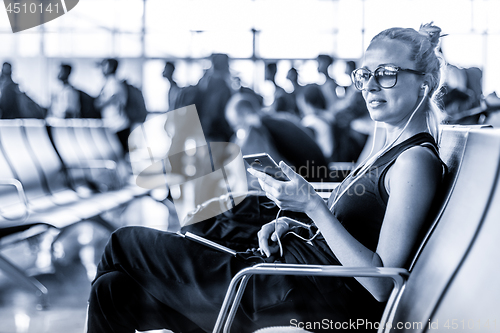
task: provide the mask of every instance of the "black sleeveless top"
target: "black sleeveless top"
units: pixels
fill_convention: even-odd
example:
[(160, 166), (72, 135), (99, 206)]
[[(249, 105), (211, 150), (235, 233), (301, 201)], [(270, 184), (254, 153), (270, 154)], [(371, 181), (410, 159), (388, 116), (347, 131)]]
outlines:
[[(389, 195), (385, 189), (384, 180), (389, 168), (404, 151), (415, 146), (427, 146), (435, 153), (438, 163), (442, 163), (437, 151), (437, 146), (432, 136), (426, 133), (420, 133), (393, 147), (376, 159), (374, 163), (365, 174), (358, 177), (353, 176), (346, 179), (329, 198), (328, 203), (329, 207), (339, 198), (333, 209), (333, 213), (351, 235), (372, 251), (376, 251), (380, 232), (386, 210)], [(324, 278), (311, 277), (303, 278), (294, 277), (293, 290), (288, 296), (296, 298), (296, 304), (303, 304), (306, 320), (329, 318), (339, 322), (351, 319), (364, 318), (371, 322), (379, 321), (386, 303), (378, 303), (369, 292), (354, 278), (342, 278), (338, 277)], [(289, 263), (328, 265), (341, 265), (321, 234), (311, 240), (312, 235), (316, 235), (315, 228), (308, 228), (292, 227), (302, 238), (311, 239), (307, 242), (288, 232), (282, 239), (284, 251), (284, 262)], [(353, 183), (345, 194), (339, 196), (352, 181)], [(283, 283), (283, 291), (288, 290)]]
[(393, 147), (376, 159), (376, 160), (366, 173), (358, 178), (355, 178), (356, 174), (347, 178), (330, 197), (328, 201), (328, 206), (332, 210), (332, 205), (340, 194), (342, 194), (351, 182), (355, 181), (340, 198), (333, 208), (333, 213), (351, 235), (352, 235), (366, 247), (375, 252), (378, 243), (380, 230), (383, 222), (389, 196), (384, 185), (387, 172), (401, 154), (408, 149), (419, 145), (428, 147), (435, 153), (438, 160), (442, 163), (438, 154), (438, 149), (433, 137), (428, 133), (419, 133)]

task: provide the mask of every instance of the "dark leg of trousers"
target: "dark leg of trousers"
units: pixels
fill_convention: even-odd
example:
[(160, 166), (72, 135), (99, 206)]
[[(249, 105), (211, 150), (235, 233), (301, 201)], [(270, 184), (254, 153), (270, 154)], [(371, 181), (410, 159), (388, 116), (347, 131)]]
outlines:
[(183, 238), (177, 235), (142, 227), (125, 227), (117, 230), (111, 236), (98, 267), (97, 276), (92, 285), (89, 308), (89, 333), (119, 332), (124, 333), (140, 330), (165, 328), (178, 332), (187, 332), (210, 331), (213, 327), (231, 277), (242, 268), (247, 266), (230, 255), (210, 249), (205, 246)]
[[(187, 332), (186, 327), (193, 326), (189, 332), (203, 332), (181, 314), (173, 310), (155, 298), (126, 274), (122, 272), (116, 271), (101, 275), (94, 283), (91, 291), (89, 308), (88, 333), (102, 333), (106, 332), (121, 333), (134, 333), (136, 328), (142, 331), (169, 327), (176, 332)], [(180, 321), (183, 325), (178, 325), (176, 321)]]
[[(134, 329), (141, 330), (164, 328), (179, 332), (210, 332), (213, 328), (231, 278), (239, 271), (251, 264), (228, 254), (210, 248), (177, 235), (142, 227), (123, 227), (114, 232), (107, 245), (97, 271), (97, 277), (92, 286), (89, 309), (89, 333), (133, 333)], [(349, 314), (344, 304), (352, 295), (341, 280), (326, 281), (319, 285), (308, 278), (290, 279), (280, 276), (256, 276), (248, 286), (233, 326), (234, 332), (252, 332), (259, 328), (276, 325), (287, 325), (292, 318), (304, 320), (331, 318), (335, 321), (345, 320)], [(332, 264), (321, 251), (312, 252), (310, 245), (293, 238), (288, 247), (285, 256), (290, 263)]]

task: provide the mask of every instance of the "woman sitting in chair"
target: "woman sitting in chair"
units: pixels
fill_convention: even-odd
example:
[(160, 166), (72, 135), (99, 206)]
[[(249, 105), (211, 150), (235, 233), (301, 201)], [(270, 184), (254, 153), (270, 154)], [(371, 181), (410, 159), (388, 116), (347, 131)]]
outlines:
[[(440, 29), (429, 24), (421, 27), (419, 32), (412, 29), (394, 28), (386, 30), (374, 37), (366, 51), (362, 67), (352, 72), (353, 84), (362, 92), (372, 119), (386, 124), (387, 143), (381, 151), (375, 152), (344, 181), (326, 202), (315, 193), (311, 185), (282, 162), (281, 167), (290, 180), (281, 182), (254, 170), (248, 171), (258, 178), (267, 195), (283, 210), (305, 213), (311, 220), (305, 227), (286, 217), (280, 217), (264, 225), (258, 233), (260, 249), (236, 256), (217, 251), (174, 234), (138, 227), (122, 228), (113, 233), (103, 255), (90, 294), (88, 332), (129, 332), (165, 328), (178, 332), (208, 332), (212, 330), (231, 278), (241, 269), (260, 262), (278, 262), (304, 264), (341, 265), (351, 267), (407, 267), (426, 229), (426, 221), (442, 178), (443, 166), (437, 151), (438, 117), (432, 97), (438, 88), (440, 80), (440, 62), (435, 52), (439, 39)], [(262, 327), (311, 322), (327, 323), (325, 328), (360, 318), (374, 322), (380, 320), (381, 312), (391, 290), (393, 282), (379, 278), (355, 278), (276, 276), (254, 276), (245, 293), (233, 325), (234, 332), (250, 332)]]

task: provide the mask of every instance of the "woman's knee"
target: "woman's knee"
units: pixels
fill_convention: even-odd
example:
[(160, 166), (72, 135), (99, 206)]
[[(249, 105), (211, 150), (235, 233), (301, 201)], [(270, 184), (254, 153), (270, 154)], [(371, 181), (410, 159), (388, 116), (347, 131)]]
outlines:
[(104, 255), (117, 252), (121, 253), (127, 251), (127, 249), (131, 249), (135, 248), (142, 242), (143, 242), (145, 237), (139, 235), (145, 233), (141, 230), (145, 228), (133, 226), (127, 226), (125, 227), (121, 227), (116, 230), (111, 234), (107, 244), (104, 251)]
[(119, 228), (112, 233), (110, 237), (110, 243), (117, 242), (124, 244), (128, 247), (135, 244), (139, 245), (145, 243), (147, 244), (156, 237), (158, 233), (162, 233), (161, 231), (153, 229), (140, 226), (125, 226)]
[(111, 233), (111, 239), (116, 238), (122, 239), (123, 238), (127, 238), (134, 237), (135, 233), (135, 229), (139, 228), (136, 226), (124, 226), (117, 229)]

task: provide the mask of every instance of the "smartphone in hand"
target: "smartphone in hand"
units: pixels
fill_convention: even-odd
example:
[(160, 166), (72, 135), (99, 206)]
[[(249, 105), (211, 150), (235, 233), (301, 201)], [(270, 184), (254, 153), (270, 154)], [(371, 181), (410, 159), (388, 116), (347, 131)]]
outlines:
[(289, 179), (282, 170), (272, 158), (266, 153), (259, 153), (261, 154), (244, 155), (243, 158), (248, 164), (252, 168), (258, 171), (263, 172), (269, 175), (278, 180), (283, 181), (288, 181)]

